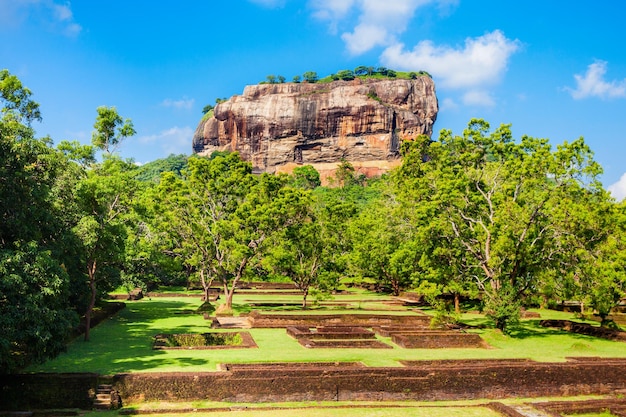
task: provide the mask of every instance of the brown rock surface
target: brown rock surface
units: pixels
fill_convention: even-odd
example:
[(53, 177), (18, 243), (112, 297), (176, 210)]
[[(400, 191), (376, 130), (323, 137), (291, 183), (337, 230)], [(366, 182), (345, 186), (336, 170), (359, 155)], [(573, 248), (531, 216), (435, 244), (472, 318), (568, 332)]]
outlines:
[(200, 122), (193, 139), (193, 151), (204, 156), (218, 150), (238, 151), (244, 159), (250, 161), (257, 172), (290, 172), (298, 165), (311, 164), (326, 178), (342, 158), (352, 163), (357, 172), (372, 176), (388, 170), (398, 165), (400, 140), (412, 139), (421, 134), (431, 135), (438, 109), (434, 83), (430, 77), (422, 76), (414, 80), (400, 79), (372, 79), (310, 84), (306, 83), (265, 84), (246, 86), (242, 95), (236, 96), (216, 106), (213, 116)]

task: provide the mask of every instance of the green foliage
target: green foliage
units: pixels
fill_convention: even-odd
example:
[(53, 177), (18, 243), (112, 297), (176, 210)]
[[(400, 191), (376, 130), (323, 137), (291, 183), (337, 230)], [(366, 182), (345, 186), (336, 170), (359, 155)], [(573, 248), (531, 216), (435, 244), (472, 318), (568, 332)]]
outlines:
[(312, 71), (307, 71), (309, 72), (305, 72), (302, 76), (304, 82), (311, 83), (315, 83), (318, 81), (318, 77), (317, 73)]
[(215, 346), (239, 346), (244, 341), (239, 333), (224, 333), (220, 334), (216, 333), (204, 333), (202, 334), (171, 334), (165, 335), (165, 343), (167, 347), (192, 347)]
[(297, 166), (299, 167), (294, 168), (290, 182), (292, 186), (298, 188), (311, 190), (320, 186), (321, 184), (320, 175), (318, 171), (314, 167), (310, 165)]
[(5, 68), (0, 71), (0, 95), (2, 102), (1, 115), (4, 120), (12, 119), (19, 123), (25, 122), (29, 127), (33, 120), (41, 121), (41, 116), (38, 104), (29, 97), (33, 94), (28, 88), (24, 87), (18, 77), (9, 73)]
[(101, 106), (97, 108), (97, 116), (94, 125), (95, 130), (92, 134), (92, 144), (103, 151), (108, 154), (114, 153), (119, 145), (125, 138), (133, 136), (136, 132), (130, 119), (123, 119), (118, 113), (115, 107)]
[(76, 300), (72, 293), (80, 293), (80, 287), (70, 291), (70, 284), (80, 283), (80, 277), (70, 277), (67, 272), (76, 273), (72, 245), (74, 241), (67, 227), (71, 220), (71, 201), (63, 190), (67, 177), (74, 172), (72, 164), (59, 152), (50, 147), (50, 139), (35, 139), (33, 130), (29, 125), (32, 120), (40, 119), (38, 104), (30, 100), (30, 91), (4, 69), (0, 74), (0, 84), (2, 112), (0, 116), (0, 319), (0, 373), (13, 372), (33, 361), (39, 362), (55, 355), (62, 350), (72, 326), (76, 324), (76, 316), (70, 301)]
[(188, 156), (181, 154), (177, 155), (171, 154), (167, 158), (159, 159), (147, 163), (140, 166), (137, 170), (136, 178), (140, 181), (154, 182), (154, 183), (158, 182), (162, 173), (167, 172), (171, 172), (176, 176), (180, 178), (184, 170), (186, 170), (188, 165)]
[(85, 340), (89, 340), (89, 325), (92, 311), (97, 300), (98, 286), (102, 290), (109, 290), (118, 286), (124, 257), (124, 247), (127, 234), (126, 221), (137, 185), (133, 177), (133, 166), (114, 157), (107, 157), (102, 164), (88, 171), (85, 177), (76, 184), (75, 197), (80, 213), (76, 225), (71, 229), (81, 242), (81, 259), (88, 277), (91, 296), (86, 313), (87, 327), (85, 333)]
[[(524, 136), (518, 144), (513, 140), (509, 126), (504, 125), (489, 134), (489, 123), (474, 118), (460, 137), (443, 130), (437, 143), (424, 138), (405, 144), (403, 166), (397, 173), (398, 192), (414, 225), (422, 252), (419, 267), (426, 278), (460, 292), (470, 285), (482, 292), (486, 310), (498, 328), (504, 330), (518, 318), (520, 304), (526, 296), (534, 291), (548, 272), (562, 268), (560, 276), (581, 267), (567, 261), (578, 251), (586, 253), (601, 241), (607, 230), (606, 225), (594, 230), (597, 240), (577, 240), (575, 235), (593, 225), (589, 220), (573, 215), (572, 204), (583, 197), (599, 201), (606, 200), (595, 178), (599, 170), (582, 138), (572, 143), (564, 143), (553, 152), (547, 140)], [(579, 219), (577, 226), (571, 219)], [(566, 244), (564, 239), (570, 240), (573, 244)]]
[(355, 73), (351, 70), (341, 70), (336, 74), (337, 78), (341, 80), (348, 81), (353, 80), (355, 77)]
[(375, 90), (372, 90), (367, 93), (367, 97), (376, 101), (382, 103), (382, 99), (378, 96)]
[(214, 109), (214, 106), (210, 104), (208, 104), (204, 106), (202, 110), (202, 114), (205, 115), (210, 112)]
[(76, 313), (72, 311), (66, 301), (69, 296), (69, 278), (58, 261), (52, 257), (51, 251), (42, 249), (33, 241), (10, 250), (0, 248), (0, 315), (0, 326), (3, 330), (0, 336), (0, 373), (9, 373), (20, 369), (31, 362), (42, 362), (64, 350), (67, 336), (77, 323)]

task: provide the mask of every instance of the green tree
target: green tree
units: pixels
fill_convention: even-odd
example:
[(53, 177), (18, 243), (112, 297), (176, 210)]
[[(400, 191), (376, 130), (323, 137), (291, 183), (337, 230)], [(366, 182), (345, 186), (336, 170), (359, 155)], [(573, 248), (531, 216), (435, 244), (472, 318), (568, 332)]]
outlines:
[(183, 171), (187, 169), (187, 164), (188, 156), (181, 154), (177, 155), (171, 154), (168, 157), (152, 161), (142, 165), (137, 170), (137, 180), (157, 183), (160, 179), (160, 177), (163, 172), (171, 172), (176, 176), (180, 178), (183, 174)]
[[(452, 276), (464, 274), (474, 277), (474, 283), (483, 294), (487, 313), (494, 321), (497, 327), (503, 330), (518, 317), (520, 304), (526, 295), (537, 287), (538, 277), (546, 270), (552, 269), (555, 252), (568, 249), (559, 245), (551, 214), (554, 209), (570, 199), (572, 190), (584, 187), (593, 192), (598, 186), (595, 176), (599, 173), (599, 167), (592, 159), (590, 150), (581, 139), (570, 143), (564, 143), (553, 152), (547, 140), (524, 136), (518, 144), (513, 140), (509, 126), (503, 125), (490, 134), (488, 122), (472, 119), (462, 136), (453, 136), (450, 131), (442, 130), (438, 141), (433, 143), (426, 137), (405, 145), (409, 150), (404, 159), (400, 173), (402, 191), (414, 202), (433, 207), (425, 212), (441, 217), (440, 224), (448, 227), (440, 229), (437, 241), (441, 244), (448, 243), (452, 254), (462, 247), (462, 262), (457, 263), (459, 271)], [(415, 218), (416, 228), (426, 227), (433, 219), (424, 217)]]
[(92, 144), (103, 151), (108, 154), (114, 153), (118, 146), (125, 138), (133, 136), (136, 132), (130, 119), (123, 119), (118, 113), (115, 107), (101, 106), (97, 108), (97, 116), (94, 125), (95, 130), (92, 134)]
[(309, 165), (297, 166), (299, 167), (294, 168), (292, 175), (291, 182), (292, 186), (298, 188), (307, 189), (311, 190), (321, 185), (320, 174), (313, 166)]
[(122, 266), (126, 233), (126, 214), (130, 211), (132, 197), (137, 187), (133, 175), (131, 165), (116, 158), (107, 157), (101, 165), (95, 166), (86, 172), (86, 176), (76, 184), (75, 196), (81, 215), (73, 229), (81, 244), (81, 257), (88, 279), (90, 296), (85, 316), (85, 341), (89, 340), (91, 316), (98, 297), (98, 287), (102, 291), (111, 289), (118, 284)]
[(8, 70), (4, 69), (0, 71), (0, 92), (2, 100), (2, 106), (1, 110), (3, 119), (9, 117), (14, 118), (19, 122), (24, 122), (28, 127), (33, 120), (41, 120), (41, 116), (38, 104), (29, 97), (33, 94), (27, 87), (23, 86), (21, 82), (17, 76), (12, 75)]
[(341, 70), (336, 74), (339, 80), (340, 79), (345, 81), (349, 81), (354, 79), (355, 77), (355, 75), (353, 71), (351, 70)]
[(77, 317), (70, 304), (70, 279), (64, 264), (71, 270), (72, 258), (65, 255), (69, 252), (67, 243), (70, 237), (63, 221), (64, 213), (57, 204), (57, 186), (62, 176), (71, 171), (63, 154), (50, 147), (50, 139), (35, 139), (30, 123), (41, 118), (38, 104), (32, 100), (30, 90), (23, 86), (18, 78), (3, 69), (0, 73), (0, 210), (0, 314), (0, 374), (18, 370), (32, 361), (42, 361), (55, 355), (63, 349), (65, 339), (75, 324)]
[(310, 71), (306, 71), (302, 76), (304, 81), (308, 83), (316, 83), (318, 80), (318, 76), (316, 72)]
[(321, 229), (313, 214), (310, 195), (292, 189), (289, 193), (289, 209), (291, 213), (288, 226), (284, 228), (279, 228), (272, 235), (270, 244), (263, 262), (271, 270), (290, 279), (303, 294), (302, 308), (306, 310), (309, 292), (312, 286), (316, 286), (319, 282), (319, 274), (323, 265), (323, 257), (325, 249), (324, 240), (321, 236)]
[(368, 67), (364, 66), (359, 66), (354, 69), (354, 73), (356, 76), (371, 75), (370, 73), (369, 75)]
[(391, 200), (381, 200), (368, 205), (351, 224), (351, 238), (352, 242), (351, 264), (359, 276), (370, 278), (378, 282), (382, 288), (389, 288), (393, 294), (397, 296), (404, 290), (410, 287), (414, 278), (418, 256), (411, 235), (412, 230), (393, 205)]
[(300, 83), (301, 81), (301, 76), (299, 75), (297, 75), (293, 77), (292, 82), (295, 83)]
[(41, 362), (56, 355), (65, 349), (66, 337), (77, 323), (76, 313), (69, 308), (67, 301), (69, 297), (69, 279), (61, 264), (53, 256), (52, 252), (44, 249), (35, 242), (23, 243), (11, 249), (0, 248), (0, 326), (2, 330), (0, 337), (0, 373), (9, 373), (20, 369), (31, 362)]

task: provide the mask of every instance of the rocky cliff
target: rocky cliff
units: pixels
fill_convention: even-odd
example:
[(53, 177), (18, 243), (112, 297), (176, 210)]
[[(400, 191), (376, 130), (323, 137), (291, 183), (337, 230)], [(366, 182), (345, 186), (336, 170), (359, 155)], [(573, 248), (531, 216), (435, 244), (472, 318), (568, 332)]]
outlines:
[(311, 164), (324, 176), (329, 176), (342, 158), (352, 163), (358, 171), (369, 176), (379, 174), (398, 164), (399, 141), (413, 138), (421, 134), (431, 135), (438, 108), (434, 84), (431, 78), (422, 76), (415, 79), (356, 79), (352, 81), (336, 81), (331, 83), (267, 84), (247, 86), (242, 94), (217, 105), (212, 116), (201, 120), (193, 139), (193, 151), (206, 156), (217, 150), (239, 151), (243, 159), (250, 161), (257, 172), (290, 172), (296, 165)]

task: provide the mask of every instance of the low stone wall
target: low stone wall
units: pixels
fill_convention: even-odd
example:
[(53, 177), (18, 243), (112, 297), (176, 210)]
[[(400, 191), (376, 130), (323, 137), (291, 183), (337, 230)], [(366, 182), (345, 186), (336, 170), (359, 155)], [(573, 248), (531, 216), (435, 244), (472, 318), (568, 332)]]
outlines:
[(339, 339), (375, 339), (375, 333), (360, 327), (352, 327), (346, 326), (344, 327), (319, 327), (315, 328), (303, 327), (288, 327), (286, 330), (288, 335), (297, 339), (301, 339), (305, 338), (312, 339), (334, 340)]
[(383, 337), (390, 337), (394, 334), (407, 334), (426, 331), (429, 330), (429, 326), (417, 325), (419, 326), (386, 326), (374, 327), (373, 330), (375, 333)]
[[(234, 366), (230, 371), (207, 372), (119, 374), (108, 378), (125, 402), (140, 401), (185, 401), (202, 400), (250, 402), (361, 400), (434, 400), (494, 399), (518, 397), (561, 396), (599, 394), (626, 395), (626, 359), (590, 359), (578, 358), (564, 363), (542, 363), (523, 360), (437, 361), (412, 362), (412, 366), (393, 368), (372, 368), (356, 366), (331, 366), (327, 364), (285, 365)], [(0, 409), (17, 410), (76, 407), (89, 409), (91, 405), (90, 393), (101, 381), (96, 374), (26, 374), (0, 376)]]
[(34, 374), (0, 375), (0, 410), (27, 410), (40, 409), (69, 408), (92, 409), (96, 388), (100, 382), (98, 374), (90, 373), (40, 373)]
[(198, 399), (243, 402), (361, 400), (456, 400), (465, 399), (552, 396), (626, 393), (626, 374), (623, 370), (626, 362), (623, 358), (615, 360), (595, 361), (580, 360), (564, 363), (544, 363), (512, 361), (481, 361), (479, 365), (465, 366), (463, 361), (458, 361), (457, 366), (438, 366), (432, 362), (428, 365), (399, 368), (316, 367), (298, 368), (281, 367), (273, 368), (233, 370), (229, 372), (160, 374), (150, 373), (116, 375), (115, 387), (124, 399), (139, 400), (194, 400)]
[(617, 340), (626, 342), (626, 332), (608, 328), (595, 326), (587, 323), (581, 323), (568, 320), (543, 320), (539, 323), (544, 327), (551, 327), (560, 328), (570, 332), (608, 339), (611, 340)]
[(282, 314), (265, 314), (254, 311), (247, 316), (253, 328), (284, 328), (292, 326), (308, 327), (323, 326), (349, 326), (374, 327), (395, 325), (418, 326), (428, 326), (430, 322), (430, 317), (425, 315), (395, 315), (373, 314), (340, 314), (308, 315)]
[(626, 399), (602, 399), (600, 400), (570, 401), (555, 401), (536, 403), (532, 404), (534, 407), (543, 411), (550, 415), (563, 415), (601, 413), (607, 411), (616, 416), (626, 416)]
[(298, 340), (299, 344), (307, 348), (345, 348), (368, 349), (391, 349), (392, 347), (383, 342), (373, 339), (317, 339), (302, 338)]
[(265, 282), (261, 281), (259, 282), (239, 282), (236, 288), (246, 290), (250, 289), (261, 290), (298, 290), (294, 283), (285, 283)]
[(396, 333), (391, 336), (394, 343), (404, 348), (421, 348), (425, 349), (442, 348), (485, 348), (489, 347), (478, 334), (465, 333), (452, 331), (421, 331), (423, 332), (401, 333)]
[(362, 368), (366, 366), (361, 362), (277, 362), (272, 363), (255, 363), (233, 364), (219, 364), (218, 369), (222, 371), (261, 370), (266, 370), (295, 369), (300, 370), (314, 368), (314, 369), (325, 368), (329, 369), (340, 368), (342, 369), (355, 367)]

